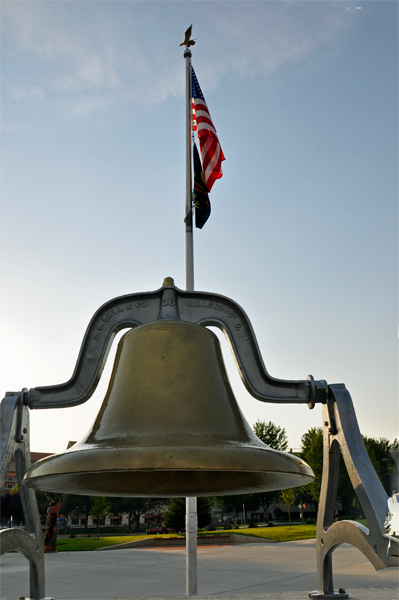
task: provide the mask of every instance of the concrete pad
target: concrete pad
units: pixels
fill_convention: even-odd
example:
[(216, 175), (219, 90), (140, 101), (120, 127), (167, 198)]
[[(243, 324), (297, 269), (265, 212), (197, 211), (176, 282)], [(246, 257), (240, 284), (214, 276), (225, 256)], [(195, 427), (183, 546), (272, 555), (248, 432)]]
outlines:
[[(72, 552), (45, 555), (46, 571), (46, 595), (57, 599), (109, 599), (181, 597), (185, 595), (185, 550), (181, 548), (138, 548), (112, 552)], [(220, 595), (233, 600), (262, 598), (278, 600), (283, 599), (301, 600), (307, 598), (309, 592), (317, 588), (315, 549), (315, 540), (269, 544), (247, 544), (238, 546), (202, 547), (198, 549), (198, 584), (200, 597)], [(398, 600), (398, 569), (389, 569), (377, 572), (357, 549), (349, 545), (343, 545), (333, 553), (334, 581), (336, 589), (345, 587), (353, 600)], [(0, 570), (1, 578), (1, 596), (4, 600), (29, 595), (28, 561), (19, 553), (9, 553), (2, 557)]]

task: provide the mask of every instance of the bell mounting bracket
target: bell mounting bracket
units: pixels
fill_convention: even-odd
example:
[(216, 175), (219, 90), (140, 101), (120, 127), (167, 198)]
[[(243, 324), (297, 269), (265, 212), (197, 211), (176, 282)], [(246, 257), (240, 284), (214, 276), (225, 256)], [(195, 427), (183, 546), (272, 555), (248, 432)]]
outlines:
[(60, 408), (79, 405), (87, 401), (96, 389), (115, 335), (123, 329), (135, 327), (162, 319), (180, 320), (198, 325), (218, 327), (223, 331), (229, 342), (239, 371), (244, 384), (250, 394), (261, 401), (283, 403), (306, 403), (311, 408), (318, 402), (326, 402), (327, 385), (325, 381), (315, 381), (311, 375), (307, 380), (297, 381), (282, 380), (271, 377), (265, 368), (251, 323), (243, 309), (235, 302), (227, 297), (205, 292), (188, 292), (175, 288), (172, 278), (166, 278), (163, 286), (157, 291), (120, 296), (108, 302), (98, 309), (91, 320), (86, 331), (73, 375), (68, 382), (53, 386), (37, 387), (28, 391), (28, 406), (33, 409), (52, 408)]

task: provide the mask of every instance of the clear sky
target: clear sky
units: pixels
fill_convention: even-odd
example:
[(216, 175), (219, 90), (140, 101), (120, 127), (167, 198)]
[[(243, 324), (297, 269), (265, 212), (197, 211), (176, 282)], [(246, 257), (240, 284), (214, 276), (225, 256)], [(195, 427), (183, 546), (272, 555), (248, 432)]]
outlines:
[[(308, 373), (332, 383), (345, 382), (352, 396), (363, 435), (392, 439), (398, 435), (397, 354), (398, 5), (396, 1), (259, 1), (255, 2), (151, 1), (1, 1), (2, 12), (2, 295), (1, 390), (6, 391), (62, 383), (71, 377), (85, 330), (96, 308), (117, 295), (159, 289), (165, 276), (173, 276), (178, 287), (184, 288), (185, 127), (183, 38), (186, 28), (193, 23), (193, 63), (226, 156), (223, 178), (215, 183), (211, 193), (212, 215), (204, 228), (195, 232), (195, 289), (229, 296), (241, 305), (250, 317), (267, 369), (274, 378), (304, 379)], [(79, 439), (91, 425), (104, 396), (112, 358), (95, 395), (82, 407), (31, 412), (31, 450), (45, 452), (64, 451), (69, 440)], [(290, 447), (299, 448), (301, 435), (311, 427), (321, 425), (321, 409), (260, 403), (245, 392), (223, 339), (223, 351), (237, 399), (251, 426), (258, 419), (272, 420), (287, 429)]]

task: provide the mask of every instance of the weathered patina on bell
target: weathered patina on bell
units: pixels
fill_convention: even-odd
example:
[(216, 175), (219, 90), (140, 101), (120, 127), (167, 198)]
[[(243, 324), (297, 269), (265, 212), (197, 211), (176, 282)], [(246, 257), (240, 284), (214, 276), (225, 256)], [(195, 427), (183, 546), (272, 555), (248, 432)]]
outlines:
[(217, 336), (205, 327), (176, 320), (161, 320), (135, 328), (124, 335), (119, 344), (110, 383), (101, 409), (86, 438), (63, 453), (48, 457), (34, 464), (23, 481), (29, 487), (47, 491), (94, 495), (170, 497), (253, 493), (305, 485), (314, 479), (310, 467), (296, 456), (271, 449), (258, 439), (241, 413), (229, 383)]

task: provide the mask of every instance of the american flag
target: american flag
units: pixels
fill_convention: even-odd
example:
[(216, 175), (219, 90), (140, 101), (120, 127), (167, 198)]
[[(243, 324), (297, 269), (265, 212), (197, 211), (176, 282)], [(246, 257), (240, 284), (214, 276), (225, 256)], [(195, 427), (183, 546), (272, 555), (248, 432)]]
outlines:
[(192, 69), (192, 98), (193, 120), (193, 129), (197, 132), (201, 155), (204, 174), (208, 191), (209, 193), (216, 179), (221, 178), (223, 174), (221, 164), (225, 159), (218, 138), (216, 130), (214, 126), (206, 103), (193, 68)]

